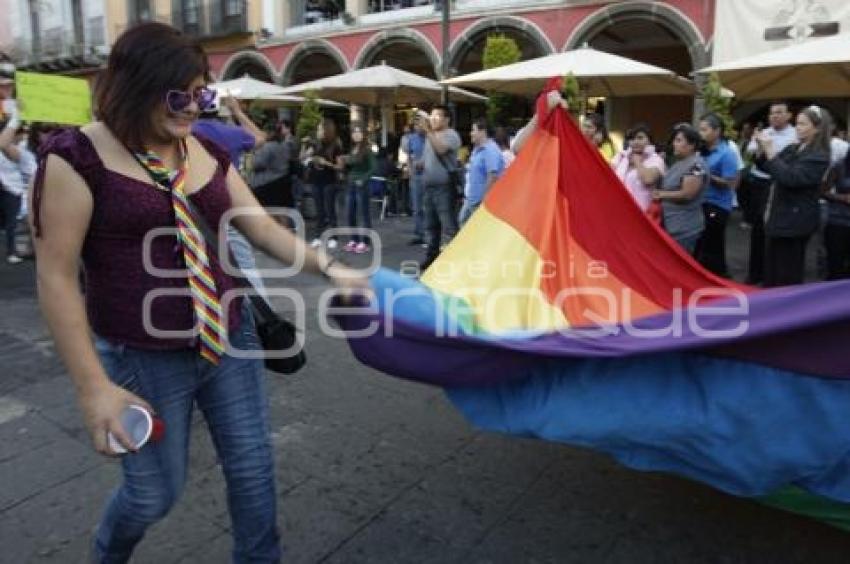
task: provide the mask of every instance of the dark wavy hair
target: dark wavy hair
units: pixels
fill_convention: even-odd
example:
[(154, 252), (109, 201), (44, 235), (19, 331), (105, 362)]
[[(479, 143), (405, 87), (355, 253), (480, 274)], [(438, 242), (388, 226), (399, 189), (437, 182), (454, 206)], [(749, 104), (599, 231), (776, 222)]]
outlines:
[(649, 144), (653, 144), (653, 138), (650, 126), (644, 122), (639, 122), (634, 125), (626, 132), (625, 137), (626, 141), (630, 141), (635, 138), (638, 134), (642, 133), (648, 138)]
[(703, 141), (697, 129), (691, 123), (679, 123), (673, 128), (667, 144), (668, 159), (673, 157), (673, 141), (677, 134), (681, 133), (688, 144), (693, 146), (697, 155), (701, 152), (703, 145)]
[(585, 120), (593, 124), (598, 134), (601, 134), (603, 143), (606, 142), (613, 145), (613, 142), (606, 126), (604, 117), (600, 114), (595, 112), (585, 114)]
[(488, 137), (493, 137), (493, 129), (485, 117), (478, 117), (473, 120), (472, 123), (479, 131), (484, 131)]
[(366, 128), (362, 122), (356, 121), (350, 124), (350, 131), (352, 135), (356, 131), (360, 131), (362, 135), (362, 141), (358, 144), (354, 144), (353, 139), (351, 148), (352, 152), (362, 156), (367, 154), (371, 149)]
[(721, 139), (726, 139), (725, 134), (725, 124), (723, 120), (717, 113), (713, 112), (708, 112), (700, 117), (700, 122), (704, 122), (710, 127), (715, 130), (719, 130), (719, 135)]
[(150, 134), (152, 127), (151, 116), (158, 106), (163, 103), (167, 92), (173, 89), (187, 89), (193, 80), (201, 76), (209, 80), (209, 64), (205, 53), (198, 43), (175, 28), (162, 23), (146, 22), (130, 28), (121, 35), (111, 49), (106, 69), (98, 82), (96, 93), (97, 117), (104, 122), (118, 139), (136, 151), (142, 149), (144, 139)]

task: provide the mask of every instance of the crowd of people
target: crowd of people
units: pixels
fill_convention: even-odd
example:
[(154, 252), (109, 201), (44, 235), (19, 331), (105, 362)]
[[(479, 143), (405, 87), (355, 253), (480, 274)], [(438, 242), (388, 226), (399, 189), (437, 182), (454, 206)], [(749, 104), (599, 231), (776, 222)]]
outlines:
[[(617, 150), (600, 114), (583, 115), (580, 129), (621, 181), (638, 207), (706, 268), (719, 276), (729, 277), (726, 242), (729, 218), (737, 206), (750, 240), (746, 283), (769, 287), (803, 282), (809, 240), (816, 235), (823, 255), (823, 277), (830, 280), (850, 277), (850, 167), (846, 141), (840, 138), (826, 109), (813, 105), (798, 109), (795, 120), (790, 103), (778, 100), (769, 105), (768, 127), (758, 128), (743, 122), (737, 142), (728, 135), (723, 118), (711, 112), (701, 116), (696, 127), (688, 123), (676, 124), (663, 147), (659, 148), (647, 123), (637, 123), (625, 133), (623, 150)], [(492, 128), (484, 118), (473, 119), (468, 135), (472, 148), (466, 150), (445, 106), (435, 106), (430, 113), (417, 111), (397, 142), (398, 151), (382, 148), (375, 152), (364, 123), (350, 123), (350, 139), (344, 143), (333, 118), (323, 118), (314, 138), (295, 139), (292, 122), (282, 118), (258, 128), (236, 100), (224, 99), (201, 113), (193, 131), (227, 148), (232, 163), (246, 175), (257, 201), (269, 209), (304, 207), (306, 200), (312, 200), (314, 215), (312, 246), (361, 254), (370, 252), (373, 243), (366, 234), (373, 224), (373, 195), (390, 191), (394, 211), (413, 216), (411, 244), (426, 248), (421, 266), (426, 268), (481, 204), (488, 191), (514, 159), (529, 129), (536, 127), (536, 115), (525, 128), (512, 137), (504, 127)], [(25, 188), (35, 174), (35, 156), (43, 127), (23, 128), (13, 110), (0, 133), (0, 194), (8, 263), (20, 263), (14, 236), (27, 209)], [(336, 234), (323, 239), (326, 229), (342, 226), (363, 229), (341, 242)], [(252, 264), (250, 246), (233, 230), (234, 246), (246, 264)], [(277, 217), (284, 226), (293, 227), (292, 219)], [(223, 124), (222, 115), (228, 115), (233, 124)]]
[[(825, 279), (848, 278), (848, 245), (846, 238), (850, 207), (847, 196), (850, 161), (847, 142), (836, 129), (828, 110), (816, 105), (803, 106), (794, 117), (790, 103), (783, 100), (770, 103), (768, 128), (755, 128), (749, 123), (742, 124), (740, 145), (728, 136), (723, 118), (712, 112), (700, 117), (697, 128), (688, 122), (675, 125), (662, 153), (656, 150), (649, 126), (640, 122), (625, 133), (625, 147), (617, 153), (600, 114), (588, 114), (582, 121), (582, 132), (616, 174), (641, 210), (664, 228), (676, 242), (707, 269), (720, 276), (729, 277), (726, 243), (728, 220), (736, 204), (742, 209), (745, 228), (750, 230), (750, 255), (746, 283), (768, 287), (802, 283), (805, 276), (806, 250), (811, 238), (821, 233), (826, 260)], [(514, 151), (520, 150), (528, 129), (536, 125), (536, 116), (514, 141)]]
[[(850, 225), (850, 203), (846, 202), (850, 175), (846, 142), (837, 138), (828, 111), (818, 106), (803, 107), (794, 118), (789, 102), (770, 103), (768, 128), (754, 128), (748, 123), (742, 124), (738, 143), (727, 134), (725, 121), (716, 113), (705, 113), (695, 126), (689, 123), (676, 124), (662, 148), (657, 145), (649, 125), (638, 122), (625, 133), (623, 148), (618, 151), (601, 115), (593, 113), (582, 116), (581, 131), (618, 176), (638, 207), (709, 271), (730, 278), (726, 244), (729, 220), (736, 207), (741, 207), (742, 226), (749, 231), (750, 245), (747, 284), (773, 286), (803, 282), (806, 250), (810, 238), (819, 233), (823, 241), (827, 279), (848, 277), (850, 244), (845, 242)], [(290, 207), (307, 195), (314, 201), (315, 221), (311, 246), (357, 253), (370, 252), (371, 242), (365, 235), (353, 235), (344, 243), (335, 234), (323, 240), (325, 230), (340, 226), (337, 208), (344, 208), (343, 225), (353, 228), (372, 228), (372, 194), (391, 182), (394, 210), (413, 216), (411, 244), (426, 248), (421, 267), (426, 268), (477, 209), (491, 187), (512, 162), (538, 117), (512, 137), (504, 127), (492, 128), (483, 117), (474, 119), (468, 132), (471, 151), (462, 146), (461, 135), (452, 127), (449, 108), (436, 105), (429, 114), (418, 110), (398, 141), (398, 151), (372, 148), (364, 124), (351, 123), (351, 139), (343, 144), (335, 121), (327, 117), (318, 125), (316, 139), (294, 140), (290, 121), (278, 121), (253, 157), (253, 187), (261, 204)], [(235, 111), (237, 123), (248, 118)], [(257, 147), (248, 138), (245, 148)]]
[[(23, 128), (15, 104), (4, 104), (4, 122), (0, 124), (0, 179), (7, 262), (20, 263), (14, 240), (18, 222), (27, 207), (36, 249), (40, 304), (70, 374), (95, 448), (110, 457), (109, 432), (128, 450), (136, 450), (121, 425), (121, 412), (130, 405), (141, 406), (160, 417), (168, 430), (162, 441), (122, 458), (123, 480), (108, 502), (91, 547), (96, 561), (126, 562), (150, 525), (161, 519), (177, 500), (186, 480), (191, 413), (196, 404), (204, 413), (227, 481), (234, 561), (277, 561), (280, 557), (273, 464), (261, 360), (257, 357), (231, 356), (221, 342), (230, 339), (237, 349), (261, 350), (251, 307), (241, 298), (224, 304), (221, 295), (242, 286), (244, 277), (262, 294), (262, 281), (252, 276), (254, 246), (286, 264), (303, 255), (304, 269), (336, 287), (346, 299), (369, 290), (367, 278), (342, 264), (331, 251), (370, 252), (372, 184), (396, 171), (400, 181), (398, 209), (409, 207), (413, 216), (411, 244), (424, 246), (423, 267), (428, 267), (464, 223), (472, 220), (490, 190), (523, 147), (541, 117), (537, 116), (514, 136), (477, 118), (471, 124), (469, 157), (461, 158), (462, 140), (445, 105), (416, 113), (400, 140), (397, 160), (390, 150), (374, 152), (362, 123), (350, 125), (350, 139), (343, 143), (336, 122), (326, 117), (317, 127), (315, 141), (295, 139), (291, 121), (279, 120), (260, 128), (234, 99), (219, 100), (208, 88), (210, 66), (201, 46), (170, 26), (144, 22), (118, 37), (96, 92), (97, 121), (82, 128), (64, 129), (46, 136), (44, 127)], [(656, 148), (649, 126), (637, 123), (625, 135), (626, 147), (618, 151), (599, 114), (583, 116), (582, 130), (642, 211), (707, 268), (728, 277), (725, 238), (730, 215), (737, 201), (751, 232), (750, 282), (773, 286), (803, 282), (806, 244), (822, 228), (830, 279), (850, 277), (850, 158), (846, 142), (836, 138), (828, 110), (811, 104), (793, 114), (787, 101), (771, 103), (768, 128), (743, 128), (740, 146), (728, 138), (723, 119), (709, 112), (697, 124), (676, 124), (663, 151)], [(315, 205), (315, 236), (310, 244), (293, 234), (289, 218), (269, 216), (263, 208), (292, 208), (306, 196), (305, 184)], [(245, 276), (231, 274), (198, 226), (217, 225), (234, 209), (250, 210), (234, 218), (227, 235), (229, 250)], [(184, 274), (167, 285), (185, 287), (190, 294), (166, 294), (143, 312), (149, 290), (165, 284), (146, 265), (146, 252), (160, 269)], [(337, 207), (343, 193), (351, 235), (344, 245), (325, 230), (338, 226)], [(176, 227), (177, 235), (148, 239), (151, 230)], [(549, 97), (549, 110), (566, 103), (556, 94)], [(165, 335), (154, 335), (148, 327), (162, 328)], [(81, 294), (80, 263), (84, 265)]]

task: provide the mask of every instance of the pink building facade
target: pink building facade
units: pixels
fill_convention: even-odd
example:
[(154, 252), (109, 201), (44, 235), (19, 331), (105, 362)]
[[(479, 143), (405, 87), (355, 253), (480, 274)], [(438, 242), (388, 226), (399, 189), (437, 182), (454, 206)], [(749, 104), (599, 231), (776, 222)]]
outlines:
[[(709, 64), (714, 24), (715, 0), (672, 0), (661, 2), (502, 2), (482, 3), (480, 10), (459, 9), (452, 13), (448, 51), (449, 74), (455, 76), (480, 70), (484, 43), (488, 35), (499, 33), (514, 38), (521, 48), (523, 60), (587, 45), (672, 70), (684, 76)], [(290, 27), (284, 30), (282, 40), (257, 43), (254, 49), (211, 51), (213, 74), (220, 79), (236, 78), (247, 74), (284, 85), (295, 84), (383, 62), (425, 76), (440, 78), (442, 65), (442, 51), (440, 12), (432, 9), (417, 18), (403, 18), (405, 9), (397, 11), (400, 18), (370, 25), (368, 17), (362, 17), (351, 25)], [(698, 99), (678, 97), (653, 97), (649, 99), (631, 98), (605, 102), (610, 123), (616, 128), (624, 128), (634, 121), (649, 121), (658, 132), (683, 119), (690, 119), (702, 106)], [(639, 111), (652, 105), (652, 114)]]

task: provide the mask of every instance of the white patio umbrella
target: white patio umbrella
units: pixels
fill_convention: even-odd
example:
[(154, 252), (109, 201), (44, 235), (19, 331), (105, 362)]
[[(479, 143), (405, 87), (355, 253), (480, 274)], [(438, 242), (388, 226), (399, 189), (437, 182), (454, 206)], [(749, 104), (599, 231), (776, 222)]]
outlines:
[[(388, 118), (391, 106), (395, 104), (414, 104), (426, 102), (440, 102), (442, 95), (442, 86), (439, 82), (384, 64), (380, 64), (284, 88), (284, 94), (300, 94), (313, 90), (325, 98), (356, 104), (381, 107), (382, 125), (382, 140), (385, 145), (387, 141)], [(487, 97), (453, 87), (449, 89), (450, 98), (455, 101), (474, 102), (485, 102)]]
[[(381, 64), (312, 81), (284, 88), (283, 94), (301, 94), (311, 90), (315, 91), (324, 98), (356, 104), (371, 106), (380, 106), (389, 103), (398, 104), (430, 102), (440, 102), (443, 88), (439, 82), (385, 64)], [(484, 102), (488, 98), (457, 88), (450, 88), (450, 97), (453, 101), (470, 102)]]
[(816, 39), (733, 61), (698, 70), (699, 74), (717, 73), (722, 84), (733, 91), (739, 100), (755, 100), (776, 98), (843, 97), (850, 96), (850, 32), (838, 35)]
[[(240, 100), (248, 100), (261, 107), (273, 108), (275, 107), (300, 106), (306, 101), (305, 97), (286, 94), (283, 93), (284, 87), (258, 80), (247, 75), (241, 78), (211, 84), (208, 86), (223, 95), (229, 95)], [(345, 104), (323, 99), (316, 99), (317, 103), (323, 107), (346, 107)]]
[(261, 81), (246, 75), (241, 78), (214, 83), (209, 85), (210, 88), (215, 90), (222, 94), (227, 94), (241, 100), (248, 100), (261, 99), (269, 96), (285, 94), (284, 88), (276, 84)]
[(672, 71), (587, 47), (582, 48), (537, 58), (461, 76), (442, 81), (446, 84), (472, 87), (518, 95), (532, 96), (538, 93), (550, 77), (573, 74), (578, 81), (583, 96), (606, 96), (610, 97), (654, 95), (678, 95), (693, 96), (696, 88), (692, 81), (678, 76)]
[[(276, 94), (253, 99), (253, 104), (259, 107), (264, 108), (293, 107), (301, 106), (307, 99), (306, 97), (282, 94)], [(315, 100), (321, 107), (346, 108), (346, 104), (324, 99), (318, 98)]]

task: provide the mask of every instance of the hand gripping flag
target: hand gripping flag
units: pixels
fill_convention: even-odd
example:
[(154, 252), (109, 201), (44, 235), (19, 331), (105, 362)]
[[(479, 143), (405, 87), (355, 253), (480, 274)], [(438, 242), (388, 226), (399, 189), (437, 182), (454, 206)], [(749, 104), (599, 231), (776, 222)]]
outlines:
[[(480, 208), (419, 282), (382, 269), (372, 279), (377, 304), (368, 311), (336, 318), (351, 335), (349, 344), (360, 361), (394, 376), (444, 387), (455, 406), (479, 428), (595, 448), (636, 469), (670, 472), (698, 480), (735, 495), (752, 497), (850, 529), (850, 354), (850, 282), (835, 282), (760, 291), (717, 277), (704, 270), (656, 225), (646, 218), (597, 151), (585, 141), (567, 113), (558, 108), (542, 121), (506, 174), (492, 187)], [(541, 95), (537, 116), (546, 116)]]

